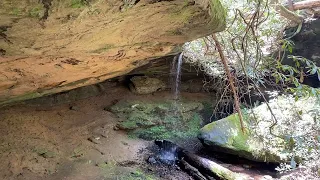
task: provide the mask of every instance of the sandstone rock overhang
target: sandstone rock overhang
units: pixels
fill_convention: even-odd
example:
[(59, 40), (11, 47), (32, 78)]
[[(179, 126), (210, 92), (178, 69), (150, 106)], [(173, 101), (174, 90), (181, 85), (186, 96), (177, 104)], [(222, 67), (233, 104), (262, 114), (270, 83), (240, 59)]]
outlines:
[(133, 0), (129, 1), (115, 0), (67, 0), (63, 1), (57, 0), (0, 0), (0, 105), (2, 105), (56, 93), (100, 82), (110, 78), (125, 74), (155, 58), (180, 52), (179, 46), (185, 42), (224, 30), (226, 13), (219, 0)]

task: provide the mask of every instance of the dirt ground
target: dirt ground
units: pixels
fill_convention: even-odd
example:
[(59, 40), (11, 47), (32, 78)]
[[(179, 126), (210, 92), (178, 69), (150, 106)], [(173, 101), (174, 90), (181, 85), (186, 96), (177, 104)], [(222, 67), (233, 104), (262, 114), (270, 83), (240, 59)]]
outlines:
[[(59, 179), (77, 180), (98, 179), (144, 179), (152, 178), (155, 179), (190, 179), (187, 175), (182, 172), (176, 172), (172, 176), (172, 172), (159, 174), (151, 168), (147, 168), (145, 159), (148, 152), (144, 149), (154, 143), (138, 139), (129, 138), (124, 132), (112, 130), (119, 119), (112, 113), (104, 110), (104, 108), (111, 105), (115, 101), (123, 99), (130, 100), (147, 100), (149, 101), (166, 98), (171, 98), (171, 92), (160, 92), (153, 95), (138, 96), (131, 93), (124, 86), (110, 89), (108, 92), (98, 96), (80, 100), (70, 103), (54, 105), (46, 102), (52, 102), (49, 98), (56, 98), (53, 96), (39, 101), (33, 101), (22, 104), (0, 109), (0, 179), (31, 179), (35, 180), (42, 179), (54, 180)], [(204, 94), (182, 94), (186, 98), (193, 98), (196, 100), (207, 98)], [(145, 174), (146, 168), (148, 172)]]
[[(1, 107), (0, 112), (0, 179), (9, 180), (55, 180), (59, 179), (68, 180), (119, 180), (142, 179), (150, 180), (154, 179), (173, 180), (187, 180), (192, 178), (176, 167), (150, 165), (147, 160), (152, 153), (152, 149), (155, 145), (152, 141), (130, 138), (125, 132), (114, 130), (115, 125), (121, 120), (118, 116), (106, 110), (120, 100), (153, 102), (172, 98), (172, 93), (167, 91), (146, 95), (136, 95), (130, 92), (125, 86), (112, 86), (97, 93), (97, 88), (93, 87), (75, 90), (65, 93), (29, 101), (9, 107)], [(234, 171), (248, 174), (263, 180), (262, 175), (271, 173), (261, 171), (260, 164), (256, 165), (224, 155), (208, 153), (215, 159), (221, 159), (220, 164)], [(204, 153), (201, 143), (196, 139), (175, 142), (189, 151)], [(211, 100), (209, 95), (202, 93), (181, 93), (181, 97), (186, 100), (199, 102)], [(83, 94), (88, 94), (85, 100)], [(234, 159), (232, 163), (229, 158)]]

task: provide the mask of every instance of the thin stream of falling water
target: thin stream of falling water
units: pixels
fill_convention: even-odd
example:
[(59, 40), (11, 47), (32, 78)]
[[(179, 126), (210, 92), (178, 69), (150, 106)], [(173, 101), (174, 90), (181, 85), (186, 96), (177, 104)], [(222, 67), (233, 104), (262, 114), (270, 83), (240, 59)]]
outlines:
[(178, 56), (174, 56), (173, 60), (171, 64), (170, 75), (170, 82), (172, 94), (174, 94), (175, 85), (176, 77), (175, 75), (176, 71), (176, 63)]
[(183, 59), (183, 53), (181, 53), (178, 58), (176, 57), (174, 58), (172, 63), (171, 72), (174, 77), (173, 82), (173, 99), (178, 101), (180, 92), (179, 88), (181, 79), (181, 67)]

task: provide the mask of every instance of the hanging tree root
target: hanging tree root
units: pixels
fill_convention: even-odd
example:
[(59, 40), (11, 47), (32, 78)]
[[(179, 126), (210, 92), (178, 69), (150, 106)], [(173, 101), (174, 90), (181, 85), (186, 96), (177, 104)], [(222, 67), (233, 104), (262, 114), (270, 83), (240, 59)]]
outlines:
[(169, 141), (163, 140), (157, 140), (156, 139), (155, 144), (159, 146), (159, 148), (164, 150), (168, 149), (168, 148), (172, 150), (173, 149), (175, 150), (178, 157), (178, 165), (185, 171), (195, 179), (198, 180), (213, 180), (217, 178), (217, 179), (228, 180), (245, 180), (250, 179), (252, 178), (248, 175), (240, 173), (236, 173), (224, 167), (213, 161), (199, 156), (195, 154), (189, 152), (175, 144)]

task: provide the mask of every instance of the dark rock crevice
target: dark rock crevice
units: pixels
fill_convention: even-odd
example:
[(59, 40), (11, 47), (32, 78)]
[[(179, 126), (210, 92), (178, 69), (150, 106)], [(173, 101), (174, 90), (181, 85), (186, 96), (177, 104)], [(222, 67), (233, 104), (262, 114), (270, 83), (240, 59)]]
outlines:
[[(291, 66), (296, 68), (295, 61), (289, 56), (297, 56), (305, 58), (313, 62), (316, 66), (320, 67), (320, 18), (309, 22), (304, 23), (300, 32), (296, 35), (290, 39), (294, 44), (292, 48), (292, 53), (287, 50), (283, 52), (285, 57), (282, 62), (282, 64)], [(305, 74), (302, 83), (303, 84), (316, 88), (320, 88), (320, 73), (311, 74), (308, 70), (309, 70), (307, 63), (300, 62), (300, 67), (296, 67)], [(291, 33), (296, 31), (296, 27), (286, 30), (286, 37), (290, 37)], [(300, 78), (300, 74), (296, 74), (296, 78)]]

